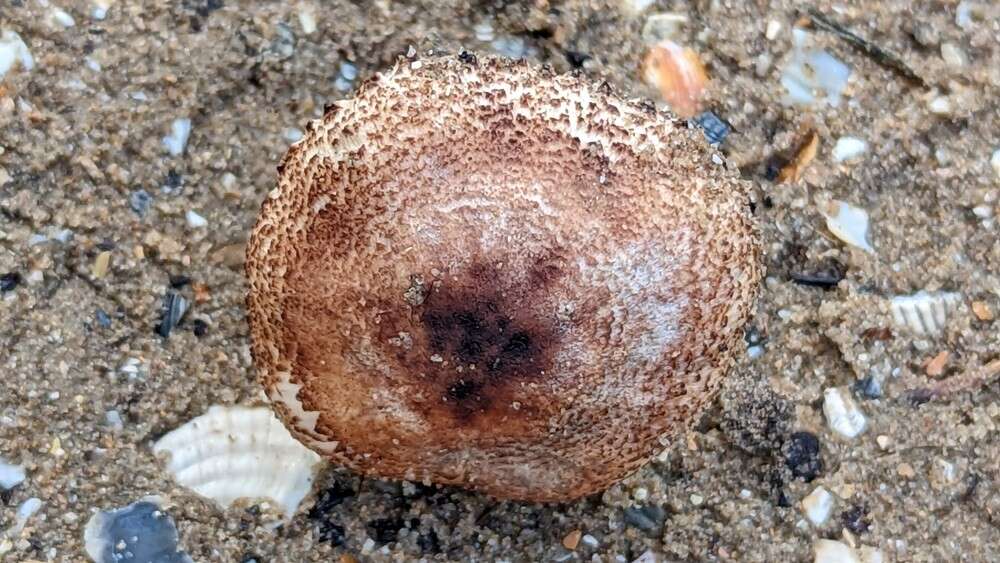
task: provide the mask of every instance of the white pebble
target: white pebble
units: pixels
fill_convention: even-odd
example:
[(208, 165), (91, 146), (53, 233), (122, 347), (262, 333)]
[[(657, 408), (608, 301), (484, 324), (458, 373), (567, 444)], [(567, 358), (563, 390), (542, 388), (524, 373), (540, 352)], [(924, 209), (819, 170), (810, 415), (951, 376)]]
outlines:
[(105, 412), (105, 420), (109, 427), (116, 431), (123, 430), (124, 424), (120, 414), (117, 410), (110, 410)]
[(774, 20), (770, 20), (767, 25), (765, 33), (765, 37), (769, 40), (774, 40), (778, 35), (782, 27), (781, 21)]
[(743, 499), (750, 499), (752, 496), (752, 492), (748, 489), (741, 489), (739, 496)]
[(941, 44), (941, 56), (948, 65), (954, 67), (960, 67), (965, 66), (968, 62), (967, 56), (961, 48), (955, 44), (950, 42), (946, 42)]
[(822, 94), (821, 100), (834, 107), (839, 106), (842, 93), (847, 84), (851, 71), (845, 64), (825, 51), (808, 49), (811, 43), (810, 34), (800, 29), (793, 29), (793, 42), (794, 50), (792, 58), (782, 72), (781, 83), (785, 90), (785, 95), (781, 101), (786, 105), (810, 105), (817, 101), (816, 93)]
[(315, 32), (317, 28), (317, 23), (313, 11), (311, 7), (303, 7), (298, 13), (298, 18), (301, 29), (305, 35), (309, 35)]
[(801, 501), (802, 508), (808, 520), (815, 526), (821, 526), (828, 518), (832, 510), (834, 502), (833, 495), (823, 487), (819, 486)]
[(861, 563), (861, 562), (854, 550), (844, 543), (837, 541), (824, 539), (820, 539), (814, 545), (814, 563)]
[(938, 115), (948, 115), (951, 111), (951, 102), (946, 96), (938, 96), (931, 100), (928, 106), (931, 112)]
[[(1000, 178), (1000, 147), (992, 153), (990, 163), (992, 168), (997, 178)], [(2, 72), (0, 72), (0, 76), (2, 76)]]
[(704, 501), (704, 497), (698, 494), (693, 494), (689, 496), (691, 502), (694, 506), (698, 506), (702, 505)]
[(34, 66), (34, 60), (27, 46), (21, 38), (15, 31), (5, 30), (0, 33), (0, 80), (4, 77), (6, 73), (12, 69), (16, 63), (20, 63), (22, 69), (29, 72)]
[(65, 28), (73, 27), (75, 25), (75, 21), (70, 14), (58, 7), (53, 7), (51, 14), (53, 21)]
[(16, 486), (25, 480), (26, 474), (22, 466), (7, 463), (0, 457), (0, 488), (5, 489), (10, 489)]
[(634, 490), (632, 495), (635, 500), (640, 502), (645, 501), (648, 497), (648, 490), (644, 487), (639, 487)]
[(582, 535), (581, 541), (583, 544), (595, 550), (599, 545), (599, 540), (595, 537), (589, 534)]
[(875, 252), (868, 240), (868, 234), (869, 218), (867, 212), (863, 209), (852, 206), (843, 201), (831, 200), (824, 205), (820, 205), (820, 211), (825, 216), (827, 228), (839, 239), (848, 244), (869, 252)]
[(19, 506), (15, 515), (15, 522), (5, 533), (10, 537), (15, 537), (19, 536), (28, 520), (40, 509), (43, 503), (39, 498), (32, 497), (26, 500)]
[(110, 8), (110, 0), (93, 0), (93, 8), (91, 12), (91, 17), (96, 20), (103, 20), (106, 18), (108, 9)]
[(86, 57), (84, 60), (87, 67), (91, 70), (95, 72), (100, 72), (102, 69), (101, 65), (97, 61), (90, 57)]
[(171, 125), (171, 134), (162, 139), (163, 145), (172, 156), (179, 156), (184, 152), (191, 130), (191, 123), (190, 119), (184, 118), (174, 119)]
[(838, 388), (828, 388), (824, 392), (823, 412), (831, 429), (844, 437), (852, 439), (858, 436), (865, 430), (867, 422), (865, 417), (850, 395), (844, 395)]
[(867, 141), (854, 137), (842, 137), (837, 140), (832, 153), (833, 157), (836, 162), (841, 162), (855, 158), (865, 153), (868, 148)]
[(283, 132), (283, 137), (290, 142), (295, 143), (302, 139), (304, 135), (302, 131), (296, 128), (286, 128)]
[(764, 354), (764, 348), (759, 345), (756, 345), (748, 347), (747, 352), (749, 359), (756, 359), (760, 357)]
[(984, 205), (973, 207), (972, 211), (978, 218), (986, 219), (992, 216), (993, 212), (992, 206)]
[(357, 76), (358, 73), (357, 68), (353, 63), (345, 62), (340, 65), (339, 74), (340, 76), (349, 81), (353, 81)]
[(192, 210), (188, 210), (186, 213), (186, 218), (188, 225), (192, 228), (202, 228), (208, 225), (208, 221), (202, 216), (196, 212)]
[(372, 538), (367, 538), (363, 544), (361, 552), (364, 555), (370, 555), (374, 550), (376, 543)]

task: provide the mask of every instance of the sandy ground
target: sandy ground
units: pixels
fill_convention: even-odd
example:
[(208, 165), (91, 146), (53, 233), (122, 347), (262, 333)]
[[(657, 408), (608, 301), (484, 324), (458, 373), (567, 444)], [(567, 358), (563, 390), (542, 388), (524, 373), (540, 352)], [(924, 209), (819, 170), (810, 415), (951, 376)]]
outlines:
[[(0, 83), (0, 459), (25, 468), (25, 482), (0, 493), (0, 560), (85, 561), (82, 530), (92, 513), (158, 494), (180, 532), (180, 546), (196, 561), (331, 561), (347, 553), (360, 560), (491, 560), (694, 561), (811, 561), (821, 539), (836, 539), (871, 561), (990, 561), (1000, 554), (1000, 398), (995, 381), (932, 398), (915, 390), (974, 371), (1000, 355), (998, 321), (987, 320), (1000, 309), (1000, 249), (996, 219), (1000, 180), (989, 159), (1000, 146), (1000, 19), (987, 2), (818, 3), (816, 9), (899, 55), (927, 84), (909, 81), (830, 33), (813, 29), (815, 42), (852, 71), (840, 106), (783, 106), (780, 73), (791, 57), (791, 29), (802, 15), (791, 2), (661, 1), (633, 15), (617, 0), (422, 2), (112, 2), (101, 20), (88, 2), (17, 0), (0, 5), (0, 30), (19, 33), (34, 59), (33, 69), (13, 68)], [(757, 188), (757, 214), (766, 239), (768, 275), (757, 318), (749, 332), (753, 353), (742, 358), (719, 402), (686, 438), (630, 479), (595, 497), (554, 507), (502, 502), (460, 491), (367, 480), (326, 468), (294, 518), (273, 530), (274, 515), (247, 502), (224, 511), (175, 484), (150, 449), (153, 440), (216, 404), (255, 404), (261, 396), (252, 379), (243, 304), (242, 246), (284, 150), (326, 103), (349, 95), (354, 82), (384, 67), (413, 46), (417, 49), (500, 51), (607, 80), (626, 94), (659, 99), (639, 78), (644, 26), (651, 14), (670, 12), (688, 17), (675, 39), (698, 52), (712, 78), (707, 106), (734, 126), (721, 151)], [(893, 324), (889, 300), (920, 290), (959, 293), (939, 335), (919, 335)], [(827, 197), (868, 211), (871, 252), (851, 247), (832, 235), (820, 210)], [(835, 432), (823, 414), (832, 388), (854, 403), (866, 419), (865, 431), (851, 439)], [(773, 177), (812, 129), (819, 137), (818, 153), (797, 181), (778, 183)], [(157, 333), (167, 292), (185, 296), (192, 308), (166, 339)], [(832, 511), (820, 525), (808, 522), (800, 502), (820, 485), (832, 494)], [(867, 140), (868, 151), (846, 163), (834, 162), (832, 148), (844, 135)], [(191, 135), (180, 153), (172, 156), (163, 142), (176, 119), (191, 119)], [(21, 531), (3, 534), (30, 497), (43, 503)], [(571, 551), (561, 541), (576, 529), (589, 536)], [(832, 288), (795, 283), (805, 275), (834, 281)]]

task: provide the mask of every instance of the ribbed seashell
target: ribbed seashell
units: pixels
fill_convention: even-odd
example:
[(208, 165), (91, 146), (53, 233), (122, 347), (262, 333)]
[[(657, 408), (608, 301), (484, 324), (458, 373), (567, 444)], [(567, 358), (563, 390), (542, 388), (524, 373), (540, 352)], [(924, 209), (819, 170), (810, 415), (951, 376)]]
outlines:
[(167, 468), (179, 484), (226, 507), (239, 498), (267, 498), (280, 505), (288, 518), (293, 514), (303, 497), (309, 492), (320, 457), (291, 437), (288, 431), (268, 408), (226, 407), (216, 405), (209, 408), (207, 413), (192, 420), (162, 437), (153, 447), (155, 453), (169, 452)]
[(948, 315), (960, 304), (962, 297), (960, 293), (954, 292), (929, 292), (922, 290), (911, 295), (904, 295), (896, 296), (891, 299), (890, 305), (894, 326), (920, 336), (932, 336), (940, 334), (946, 325)]

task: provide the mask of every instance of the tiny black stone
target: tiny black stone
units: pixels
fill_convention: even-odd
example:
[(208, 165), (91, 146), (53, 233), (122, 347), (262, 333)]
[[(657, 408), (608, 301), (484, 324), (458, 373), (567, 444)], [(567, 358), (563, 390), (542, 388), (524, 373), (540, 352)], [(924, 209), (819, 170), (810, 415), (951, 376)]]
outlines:
[(252, 553), (247, 553), (243, 555), (241, 559), (241, 563), (264, 563), (260, 556), (256, 554), (251, 552)]
[(318, 529), (318, 538), (320, 542), (328, 542), (333, 546), (339, 546), (343, 544), (345, 540), (345, 531), (343, 526), (336, 524), (331, 521), (327, 521), (319, 524)]
[(436, 533), (432, 528), (426, 532), (419, 534), (417, 538), (417, 544), (424, 554), (436, 554), (441, 551), (439, 539)]
[(841, 519), (845, 528), (858, 535), (862, 534), (868, 531), (871, 523), (867, 520), (868, 506), (856, 505), (841, 514)]
[(14, 290), (22, 281), (22, 276), (16, 272), (10, 272), (0, 276), (0, 292), (9, 292)]
[(116, 244), (110, 240), (106, 239), (99, 242), (96, 246), (96, 248), (101, 251), (110, 251), (116, 249)]
[(171, 288), (175, 289), (179, 289), (190, 284), (192, 280), (189, 276), (181, 274), (179, 275), (169, 275), (169, 284)]
[(589, 54), (584, 53), (576, 51), (568, 50), (565, 53), (566, 58), (570, 65), (575, 68), (579, 68), (588, 60), (592, 58)]
[(199, 338), (207, 334), (208, 329), (209, 325), (204, 321), (200, 319), (195, 319), (192, 323), (192, 330), (195, 336)]
[(881, 398), (883, 395), (881, 384), (876, 377), (869, 375), (862, 379), (855, 382), (852, 386), (852, 390), (861, 398), (871, 400)]
[(705, 136), (710, 144), (721, 144), (732, 130), (732, 126), (726, 121), (711, 111), (706, 111), (693, 118), (692, 121), (702, 129)]
[(147, 214), (153, 198), (145, 190), (136, 190), (129, 195), (129, 205), (134, 212), (141, 217), (143, 217)]
[(181, 186), (183, 182), (183, 177), (176, 170), (170, 169), (167, 174), (166, 181), (166, 186), (171, 189), (175, 189)]
[(785, 458), (786, 464), (794, 476), (810, 482), (820, 475), (823, 470), (823, 462), (821, 456), (820, 442), (816, 436), (810, 432), (800, 431), (791, 434), (785, 446)]
[(392, 542), (396, 540), (399, 529), (403, 528), (404, 524), (400, 518), (396, 517), (394, 518), (382, 518), (369, 521), (366, 526), (371, 537), (377, 542), (383, 544)]

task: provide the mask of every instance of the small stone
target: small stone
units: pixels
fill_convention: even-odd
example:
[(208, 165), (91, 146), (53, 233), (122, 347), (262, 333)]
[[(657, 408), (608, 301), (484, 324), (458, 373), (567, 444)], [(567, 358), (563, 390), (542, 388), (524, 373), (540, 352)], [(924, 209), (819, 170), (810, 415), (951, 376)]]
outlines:
[(144, 217), (147, 213), (152, 202), (152, 197), (145, 190), (136, 190), (129, 195), (129, 204), (132, 210), (141, 217)]
[(793, 476), (801, 478), (808, 482), (814, 480), (823, 470), (823, 464), (821, 456), (820, 444), (818, 438), (810, 432), (800, 431), (790, 435), (785, 447), (785, 461)]
[(948, 65), (952, 67), (961, 67), (968, 64), (968, 58), (962, 49), (954, 43), (949, 42), (941, 43), (941, 56)]
[(815, 526), (821, 526), (828, 518), (832, 510), (834, 502), (833, 496), (824, 487), (820, 486), (801, 501), (802, 508), (808, 520)]
[(692, 121), (702, 128), (705, 136), (709, 143), (715, 145), (722, 143), (731, 131), (731, 126), (711, 111), (706, 111), (694, 117)]
[(939, 96), (932, 99), (929, 103), (928, 107), (931, 112), (938, 115), (946, 115), (950, 114), (952, 109), (951, 102), (946, 96)]
[(913, 467), (908, 463), (904, 462), (897, 465), (897, 474), (904, 478), (911, 479), (915, 477), (916, 473)]
[(972, 301), (971, 306), (974, 315), (981, 321), (990, 321), (994, 320), (994, 314), (988, 304), (982, 301)]
[(778, 35), (782, 27), (781, 21), (774, 20), (770, 20), (767, 24), (765, 33), (765, 37), (769, 40), (774, 40)]
[(186, 213), (186, 220), (189, 227), (194, 228), (202, 228), (208, 226), (208, 221), (202, 216), (196, 212), (192, 210), (188, 210)]
[(376, 542), (371, 538), (367, 538), (363, 544), (361, 553), (364, 555), (370, 555), (374, 550), (376, 546)]
[(852, 439), (858, 436), (865, 430), (867, 421), (864, 415), (850, 396), (843, 393), (837, 388), (829, 388), (824, 391), (823, 411), (830, 428), (842, 436)]
[(1000, 179), (1000, 149), (996, 149), (992, 154), (990, 161), (991, 166), (996, 176)]
[(161, 322), (157, 326), (156, 331), (162, 338), (167, 338), (175, 327), (180, 323), (188, 309), (188, 303), (186, 299), (176, 292), (171, 291), (167, 293), (164, 299)]
[(70, 14), (58, 7), (53, 7), (51, 14), (53, 21), (64, 28), (67, 28), (75, 26), (75, 21)]
[(98, 563), (115, 563), (121, 561), (159, 561), (165, 563), (192, 563), (193, 559), (178, 546), (178, 533), (173, 519), (158, 506), (151, 501), (139, 501), (120, 509), (107, 511), (98, 511), (90, 519), (84, 531), (84, 548), (92, 560)]
[(163, 137), (162, 141), (163, 145), (170, 155), (175, 157), (183, 154), (187, 144), (191, 130), (191, 120), (187, 118), (180, 118), (174, 120), (171, 125), (171, 133), (167, 136)]
[(25, 71), (30, 71), (34, 66), (34, 60), (27, 46), (21, 38), (16, 32), (8, 30), (3, 30), (0, 34), (0, 80), (17, 64)]
[(111, 251), (101, 251), (96, 257), (92, 267), (92, 276), (96, 279), (101, 279), (106, 275), (109, 268), (111, 256)]
[(298, 13), (298, 18), (300, 26), (304, 35), (309, 35), (315, 32), (317, 28), (317, 24), (313, 10), (309, 7), (302, 7)]
[(0, 458), (0, 489), (9, 490), (23, 482), (27, 478), (23, 466), (10, 464)]
[(832, 156), (836, 162), (843, 162), (855, 158), (864, 154), (868, 148), (867, 142), (862, 139), (854, 137), (840, 137), (837, 141), (832, 152)]
[(928, 376), (935, 377), (942, 375), (945, 366), (950, 355), (948, 351), (942, 351), (928, 361), (925, 366), (925, 372)]
[(824, 539), (820, 539), (814, 545), (814, 563), (862, 563), (852, 548), (842, 542)]
[(300, 129), (294, 128), (286, 128), (282, 133), (283, 137), (288, 141), (292, 143), (296, 143), (303, 138), (304, 134)]
[(868, 241), (869, 219), (867, 212), (863, 209), (838, 200), (829, 200), (818, 205), (820, 212), (825, 216), (827, 229), (840, 240), (850, 245), (873, 254), (874, 250)]
[(0, 293), (6, 293), (14, 290), (22, 281), (22, 276), (16, 272), (8, 272), (0, 276)]
[(957, 472), (955, 464), (941, 458), (936, 458), (931, 468), (931, 482), (940, 487), (953, 484), (957, 481)]
[(690, 499), (691, 503), (695, 506), (700, 506), (702, 505), (704, 501), (704, 497), (698, 494), (691, 494)]
[(596, 549), (600, 544), (598, 539), (594, 535), (586, 534), (582, 536), (581, 540), (583, 544), (592, 549)]
[(876, 437), (876, 442), (879, 447), (883, 450), (888, 449), (891, 444), (891, 438), (886, 435), (880, 435)]
[(574, 530), (567, 534), (562, 540), (562, 545), (567, 549), (572, 551), (576, 549), (582, 537), (582, 530)]

